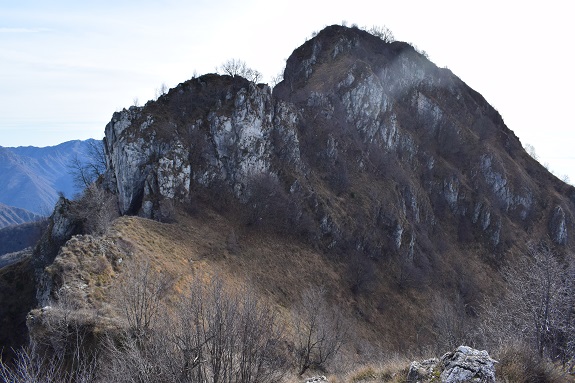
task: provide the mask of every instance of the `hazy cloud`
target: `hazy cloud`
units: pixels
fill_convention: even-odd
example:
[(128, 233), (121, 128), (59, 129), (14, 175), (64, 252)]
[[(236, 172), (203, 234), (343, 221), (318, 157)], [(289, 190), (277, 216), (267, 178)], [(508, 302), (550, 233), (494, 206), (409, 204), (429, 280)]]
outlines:
[(48, 28), (38, 28), (10, 27), (0, 27), (0, 33), (9, 33), (13, 34), (30, 33), (36, 33), (47, 32), (51, 30)]

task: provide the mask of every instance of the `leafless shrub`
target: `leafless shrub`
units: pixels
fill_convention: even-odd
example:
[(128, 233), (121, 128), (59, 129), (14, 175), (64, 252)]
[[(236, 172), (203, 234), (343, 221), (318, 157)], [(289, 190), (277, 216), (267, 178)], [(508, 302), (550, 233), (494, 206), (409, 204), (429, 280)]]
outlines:
[(438, 294), (433, 297), (431, 303), (433, 326), (433, 330), (436, 338), (435, 345), (437, 352), (443, 352), (446, 350), (454, 349), (461, 344), (470, 344), (472, 333), (470, 329), (469, 323), (471, 319), (466, 316), (465, 307), (462, 297), (458, 294), (454, 294), (450, 297), (442, 294)]
[(229, 59), (221, 65), (218, 69), (218, 73), (226, 74), (232, 76), (241, 76), (254, 83), (257, 83), (261, 80), (262, 74), (258, 71), (248, 67), (246, 63), (242, 60), (236, 59)]
[(59, 355), (52, 355), (48, 356), (39, 354), (32, 348), (25, 348), (18, 351), (12, 365), (4, 364), (0, 359), (0, 381), (8, 383), (87, 383), (96, 381), (97, 372), (95, 359), (86, 359), (71, 369), (65, 367), (64, 361)]
[(310, 369), (326, 371), (328, 365), (338, 353), (346, 340), (347, 334), (347, 328), (342, 315), (337, 307), (331, 306), (327, 303), (325, 296), (325, 288), (310, 288), (303, 293), (301, 304), (295, 310), (294, 317), (296, 357), (300, 376)]
[(289, 205), (289, 199), (287, 194), (283, 189), (278, 180), (269, 174), (261, 174), (251, 178), (249, 186), (250, 194), (246, 204), (246, 222), (250, 226), (275, 230), (282, 232), (289, 228), (289, 219), (292, 212)]
[(388, 27), (384, 26), (374, 26), (368, 30), (369, 33), (380, 38), (382, 40), (387, 43), (395, 42), (395, 38), (393, 33)]
[(5, 364), (0, 360), (0, 380), (4, 382), (17, 383), (33, 383), (52, 382), (56, 380), (58, 367), (54, 360), (50, 361), (45, 361), (36, 354), (27, 349), (24, 349), (17, 352), (12, 366)]
[(239, 238), (238, 237), (235, 231), (235, 230), (232, 229), (226, 240), (226, 248), (229, 252), (233, 254), (237, 254), (240, 248)]
[(104, 356), (100, 364), (100, 376), (102, 381), (118, 383), (136, 383), (166, 381), (178, 381), (171, 376), (168, 368), (172, 360), (168, 342), (165, 333), (157, 331), (149, 331), (145, 338), (136, 338), (129, 332), (107, 337), (103, 346), (103, 350)]
[(346, 273), (349, 279), (352, 293), (356, 295), (367, 294), (371, 293), (374, 289), (377, 276), (374, 270), (374, 266), (369, 259), (361, 254), (355, 254), (349, 261)]
[(528, 144), (528, 143), (524, 145), (525, 152), (526, 151), (534, 160), (538, 161), (539, 159), (538, 153), (537, 155), (534, 145)]
[(487, 301), (482, 308), (486, 314), (485, 337), (502, 345), (512, 340), (519, 340), (530, 346), (539, 357), (546, 357), (566, 363), (574, 358), (575, 326), (573, 310), (575, 288), (573, 280), (573, 267), (568, 257), (563, 261), (547, 245), (531, 246), (529, 252), (504, 268), (503, 272), (507, 285), (506, 295), (498, 301)]
[(275, 382), (280, 381), (286, 368), (286, 361), (278, 347), (282, 336), (282, 329), (278, 325), (276, 318), (270, 307), (261, 303), (252, 292), (247, 291), (242, 294), (238, 321), (239, 339), (236, 376), (235, 382)]
[(87, 159), (82, 159), (75, 155), (68, 166), (68, 170), (72, 177), (74, 185), (78, 190), (82, 190), (97, 180), (106, 170), (106, 160), (104, 144), (102, 140), (91, 140), (88, 144), (88, 148)]
[(162, 306), (162, 301), (171, 285), (169, 279), (163, 274), (152, 269), (151, 265), (146, 262), (142, 264), (136, 263), (128, 268), (120, 286), (120, 294), (121, 306), (130, 329), (136, 338), (141, 338), (147, 335), (154, 326), (160, 310)]
[(160, 222), (170, 223), (175, 221), (176, 213), (176, 202), (171, 198), (166, 198), (159, 201), (158, 218)]
[(188, 297), (182, 302), (175, 328), (171, 332), (173, 341), (176, 346), (181, 367), (179, 371), (191, 380), (216, 382), (274, 382), (283, 375), (284, 362), (276, 350), (281, 334), (274, 315), (270, 308), (259, 302), (251, 291), (243, 290), (232, 294), (218, 277), (210, 286), (203, 286), (198, 283), (194, 284)]
[(530, 346), (518, 341), (512, 341), (500, 348), (495, 356), (499, 362), (496, 366), (496, 375), (501, 381), (510, 382), (531, 382), (560, 383), (570, 381), (564, 372), (560, 371), (557, 367), (541, 358), (537, 354)]
[[(145, 331), (146, 336), (136, 337), (132, 330), (115, 339), (109, 338), (106, 348), (106, 363), (104, 375), (109, 382), (142, 382), (155, 381), (232, 383), (236, 382), (257, 383), (277, 382), (285, 372), (285, 361), (277, 350), (281, 333), (273, 312), (247, 289), (232, 292), (219, 278), (214, 278), (210, 284), (195, 281), (186, 295), (182, 297), (174, 312), (164, 311), (156, 313)], [(134, 318), (140, 316), (145, 323), (145, 314), (130, 314)], [(145, 279), (141, 273), (139, 279)]]
[(0, 381), (15, 382), (88, 382), (94, 381), (97, 371), (97, 349), (94, 344), (93, 333), (93, 318), (89, 312), (78, 310), (66, 288), (62, 288), (58, 295), (58, 299), (34, 315), (33, 321), (35, 321), (29, 346), (19, 351), (11, 367), (5, 366), (0, 366)]
[(271, 87), (273, 88), (278, 84), (283, 81), (284, 77), (284, 75), (283, 71), (281, 71), (273, 77), (272, 78), (270, 82)]
[(79, 199), (72, 202), (71, 207), (71, 212), (75, 219), (82, 223), (82, 231), (86, 234), (103, 234), (107, 229), (112, 221), (118, 216), (118, 212), (116, 200), (117, 197), (103, 189), (92, 183), (85, 189)]

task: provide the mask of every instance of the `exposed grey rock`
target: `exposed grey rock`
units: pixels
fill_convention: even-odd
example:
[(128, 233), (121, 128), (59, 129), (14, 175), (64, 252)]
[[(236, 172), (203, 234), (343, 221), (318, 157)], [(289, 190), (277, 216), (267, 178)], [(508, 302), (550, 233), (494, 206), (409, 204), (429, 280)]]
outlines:
[(564, 245), (567, 243), (568, 233), (565, 213), (561, 206), (557, 206), (553, 211), (553, 213), (549, 222), (549, 230), (550, 236), (555, 243), (560, 245)]
[[(160, 121), (152, 114), (146, 115), (147, 108), (132, 108), (116, 113), (106, 128), (106, 148), (108, 156), (108, 169), (107, 176), (109, 188), (117, 192), (121, 214), (136, 213), (152, 218), (158, 215), (160, 201), (164, 199), (186, 201), (194, 187), (210, 187), (215, 183), (226, 185), (233, 194), (243, 202), (249, 197), (250, 181), (261, 174), (272, 174), (271, 161), (277, 154), (298, 172), (303, 170), (299, 156), (299, 145), (296, 127), (297, 115), (293, 107), (283, 102), (273, 102), (270, 87), (256, 85), (244, 79), (234, 79), (226, 83), (225, 79), (208, 75), (179, 85), (174, 92), (164, 96), (167, 103), (183, 102), (176, 97), (191, 99), (211, 82), (220, 82), (222, 85), (213, 85), (227, 90), (223, 99), (207, 99), (202, 107), (210, 108), (210, 112), (195, 120), (191, 124), (174, 122), (165, 127), (165, 121)], [(171, 135), (161, 131), (166, 129), (173, 131)]]
[(78, 230), (78, 222), (71, 212), (71, 202), (65, 198), (61, 197), (56, 204), (53, 214), (49, 219), (48, 227), (34, 250), (34, 255), (32, 260), (35, 271), (35, 276), (37, 285), (36, 296), (37, 301), (41, 304), (45, 304), (48, 300), (48, 296), (52, 286), (52, 282), (43, 269), (52, 263), (57, 255), (59, 250)]
[(316, 376), (308, 378), (303, 382), (308, 383), (317, 383), (328, 382), (328, 379), (324, 376)]
[(422, 383), (431, 381), (433, 379), (437, 379), (440, 373), (438, 363), (439, 365), (439, 360), (436, 358), (432, 358), (420, 362), (416, 361), (411, 362), (408, 373), (407, 380), (408, 383)]
[(488, 383), (495, 383), (495, 366), (496, 361), (490, 358), (488, 352), (484, 350), (480, 351), (466, 346), (459, 346), (455, 351), (447, 353), (441, 357), (442, 369), (440, 377), (442, 383), (461, 383), (465, 382)]
[[(563, 210), (552, 212), (553, 206), (545, 207), (541, 202), (552, 182), (535, 179), (520, 141), (505, 125), (500, 115), (480, 96), (448, 70), (438, 68), (406, 43), (386, 43), (359, 29), (331, 26), (294, 51), (287, 61), (283, 80), (272, 90), (266, 85), (257, 85), (239, 77), (206, 75), (186, 81), (154, 101), (116, 113), (106, 128), (107, 180), (109, 189), (117, 193), (121, 213), (161, 219), (163, 206), (174, 206), (173, 202), (189, 203), (197, 196), (218, 199), (222, 193), (248, 208), (262, 180), (273, 180), (276, 189), (289, 195), (295, 215), (310, 225), (302, 231), (327, 248), (354, 246), (373, 255), (402, 254), (414, 259), (425, 255), (424, 247), (429, 238), (428, 249), (438, 249), (451, 242), (428, 228), (451, 227), (442, 233), (462, 231), (461, 241), (481, 241), (488, 251), (499, 249), (512, 238), (528, 239), (530, 227), (540, 217), (549, 217), (549, 231), (555, 243), (567, 243), (572, 206), (558, 198)], [(371, 190), (361, 198), (351, 202), (356, 189)]]
[(480, 351), (467, 346), (459, 346), (456, 350), (446, 353), (439, 359), (434, 358), (419, 362), (415, 361), (411, 363), (407, 378), (407, 382), (412, 383), (429, 383), (433, 382), (450, 383), (495, 383), (495, 366), (496, 361), (490, 358), (486, 350)]

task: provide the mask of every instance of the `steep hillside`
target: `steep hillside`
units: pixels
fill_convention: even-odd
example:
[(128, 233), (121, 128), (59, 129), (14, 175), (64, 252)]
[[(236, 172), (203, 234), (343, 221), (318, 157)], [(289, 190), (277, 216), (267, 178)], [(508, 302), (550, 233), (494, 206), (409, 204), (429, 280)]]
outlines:
[(91, 146), (96, 141), (92, 140), (80, 141), (76, 140), (60, 144), (56, 146), (39, 148), (35, 147), (0, 147), (0, 203), (27, 210), (38, 215), (49, 215), (54, 206), (60, 192), (70, 198), (77, 192), (70, 170), (71, 163), (76, 158), (83, 163), (89, 159)]
[[(213, 209), (240, 226), (264, 233), (275, 233), (313, 247), (350, 272), (359, 275), (346, 298), (353, 300), (364, 317), (377, 328), (384, 319), (378, 315), (388, 307), (413, 326), (411, 332), (430, 342), (438, 333), (428, 326), (436, 300), (446, 299), (451, 310), (463, 310), (469, 324), (480, 315), (483, 300), (502, 293), (501, 268), (527, 252), (527, 245), (547, 241), (561, 253), (569, 252), (573, 238), (574, 188), (557, 179), (525, 152), (519, 140), (485, 99), (448, 70), (439, 68), (407, 43), (390, 43), (359, 29), (331, 25), (293, 52), (287, 61), (283, 80), (274, 89), (234, 76), (205, 75), (180, 84), (158, 100), (114, 114), (106, 129), (105, 143), (108, 165), (106, 184), (118, 197), (121, 214), (134, 214), (170, 222), (178, 211)], [(398, 308), (390, 290), (420, 296)], [(385, 285), (373, 297), (369, 284)], [(403, 335), (395, 342), (405, 342), (408, 331), (394, 332)]]
[(249, 224), (287, 229), (335, 252), (356, 251), (375, 260), (393, 256), (425, 276), (446, 252), (472, 248), (481, 257), (499, 259), (507, 252), (517, 252), (528, 240), (550, 238), (556, 245), (566, 246), (573, 234), (573, 189), (553, 176), (525, 152), (516, 136), (506, 127), (500, 115), (483, 98), (446, 69), (440, 69), (404, 42), (387, 43), (358, 28), (328, 27), (297, 50), (288, 59), (283, 81), (272, 92), (268, 86), (251, 84), (241, 77), (207, 75), (184, 82), (156, 101), (116, 113), (106, 128), (105, 140), (108, 157), (108, 186), (118, 195), (121, 213), (163, 219), (174, 201), (189, 205), (205, 198), (213, 206), (239, 201)]
[[(81, 336), (83, 353), (105, 344), (103, 381), (116, 381), (119, 375), (159, 374), (143, 380), (187, 381), (216, 381), (220, 372), (214, 349), (231, 346), (229, 364), (236, 360), (236, 341), (272, 333), (266, 344), (265, 372), (284, 370), (301, 375), (308, 371), (345, 370), (358, 363), (396, 353), (439, 354), (463, 343), (486, 347), (525, 342), (533, 352), (565, 363), (574, 356), (575, 327), (570, 309), (575, 291), (571, 276), (575, 189), (556, 178), (524, 151), (519, 140), (485, 99), (448, 70), (437, 67), (407, 43), (386, 41), (357, 28), (329, 26), (293, 52), (287, 61), (283, 81), (274, 88), (235, 76), (208, 74), (183, 82), (156, 100), (115, 113), (105, 129), (106, 173), (76, 201), (60, 199), (33, 257), (10, 267), (35, 276), (35, 308), (27, 318), (31, 338), (47, 355), (76, 346)], [(543, 290), (558, 316), (533, 330), (518, 295), (527, 292), (536, 297)], [(305, 330), (316, 327), (330, 343), (331, 352), (304, 349)], [(528, 278), (540, 271), (557, 278), (544, 289)], [(250, 322), (268, 320), (250, 334)], [(56, 324), (71, 332), (60, 340)], [(231, 343), (213, 345), (215, 339)]]

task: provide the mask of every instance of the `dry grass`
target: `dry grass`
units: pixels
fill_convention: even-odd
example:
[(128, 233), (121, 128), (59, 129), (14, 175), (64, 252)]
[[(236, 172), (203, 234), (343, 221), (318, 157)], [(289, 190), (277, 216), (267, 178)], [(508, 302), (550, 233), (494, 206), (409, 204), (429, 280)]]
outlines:
[(575, 377), (566, 373), (560, 366), (542, 359), (534, 352), (524, 345), (520, 344), (509, 344), (502, 347), (495, 356), (499, 363), (496, 366), (496, 375), (499, 383), (564, 383), (575, 382)]
[[(146, 261), (155, 271), (165, 273), (174, 282), (167, 303), (175, 302), (197, 278), (207, 283), (216, 276), (225, 281), (226, 285), (239, 290), (246, 286), (254, 290), (262, 300), (272, 305), (286, 324), (286, 334), (291, 331), (289, 324), (294, 305), (300, 300), (303, 291), (313, 286), (322, 286), (328, 291), (327, 300), (340, 308), (349, 324), (350, 335), (341, 358), (328, 367), (330, 382), (354, 383), (359, 382), (401, 382), (405, 379), (410, 360), (403, 358), (385, 358), (382, 352), (398, 352), (408, 356), (422, 345), (434, 343), (433, 314), (428, 295), (424, 289), (397, 289), (391, 263), (381, 261), (370, 264), (378, 277), (368, 293), (356, 295), (352, 293), (345, 271), (346, 264), (339, 257), (331, 258), (308, 246), (286, 237), (244, 228), (215, 213), (205, 212), (197, 216), (179, 215), (174, 223), (163, 223), (137, 217), (122, 217), (116, 220), (103, 237), (79, 236), (68, 242), (49, 270), (56, 280), (76, 287), (76, 299), (87, 308), (104, 313), (107, 319), (123, 317), (114, 294), (123, 278), (125, 266)], [(508, 352), (502, 354), (505, 362), (499, 365), (498, 376), (506, 377), (501, 382), (513, 382), (521, 378), (520, 372), (534, 363)], [(555, 371), (548, 366), (543, 369), (553, 382), (567, 381), (553, 378)], [(483, 269), (474, 274), (484, 282), (490, 281)], [(474, 270), (474, 264), (466, 264), (467, 270)], [(302, 378), (294, 376), (291, 380), (299, 382)], [(365, 364), (373, 359), (379, 362)]]
[[(327, 300), (338, 305), (349, 321), (353, 329), (352, 342), (346, 347), (353, 359), (359, 343), (370, 342), (386, 349), (398, 349), (415, 340), (410, 338), (413, 333), (413, 326), (427, 317), (417, 310), (424, 297), (416, 292), (394, 292), (392, 279), (379, 279), (373, 292), (364, 296), (354, 296), (345, 277), (345, 265), (289, 238), (247, 229), (238, 230), (237, 226), (217, 214), (207, 213), (199, 217), (179, 216), (175, 223), (163, 223), (136, 217), (122, 217), (116, 220), (104, 237), (78, 236), (68, 242), (49, 270), (57, 282), (77, 287), (78, 299), (86, 305), (97, 309), (114, 306), (114, 292), (122, 277), (123, 265), (135, 262), (149, 262), (152, 268), (167, 274), (175, 282), (172, 293), (174, 298), (183, 293), (196, 277), (208, 281), (217, 275), (229, 285), (238, 287), (248, 285), (258, 291), (262, 298), (276, 307), (277, 311), (287, 319), (294, 303), (299, 301), (302, 292), (313, 286), (324, 286), (328, 292)], [(386, 264), (374, 264), (382, 275), (386, 274)], [(232, 232), (236, 242), (232, 250), (229, 245), (229, 238)], [(415, 322), (406, 321), (402, 318), (420, 318)]]
[(329, 383), (367, 383), (371, 382), (376, 383), (405, 383), (409, 368), (410, 362), (407, 358), (400, 358), (398, 357), (384, 362), (363, 364), (352, 367), (347, 371), (336, 374), (326, 374), (321, 373), (313, 374), (308, 374), (304, 377), (291, 376), (286, 383), (300, 383), (312, 376), (325, 375)]
[[(369, 343), (375, 348), (398, 349), (415, 340), (410, 339), (414, 323), (406, 321), (402, 318), (426, 318), (416, 310), (423, 297), (407, 291), (407, 299), (393, 289), (391, 280), (379, 280), (372, 292), (363, 296), (354, 296), (345, 277), (345, 265), (289, 238), (241, 228), (217, 214), (207, 212), (201, 216), (178, 215), (176, 223), (163, 223), (137, 217), (122, 217), (116, 220), (103, 237), (76, 236), (65, 245), (49, 270), (57, 284), (72, 287), (76, 299), (84, 307), (121, 316), (114, 293), (122, 280), (124, 266), (136, 262), (148, 262), (153, 269), (166, 274), (174, 282), (169, 301), (175, 301), (196, 278), (209, 282), (215, 275), (225, 280), (227, 285), (238, 288), (245, 286), (254, 289), (263, 300), (273, 305), (278, 313), (289, 323), (293, 305), (300, 300), (302, 292), (314, 286), (324, 286), (328, 293), (327, 300), (340, 308), (350, 325), (350, 342), (344, 347), (349, 360), (354, 363), (365, 357), (359, 350)], [(385, 264), (374, 264), (385, 275)], [(232, 232), (235, 242), (233, 248), (228, 245)]]

